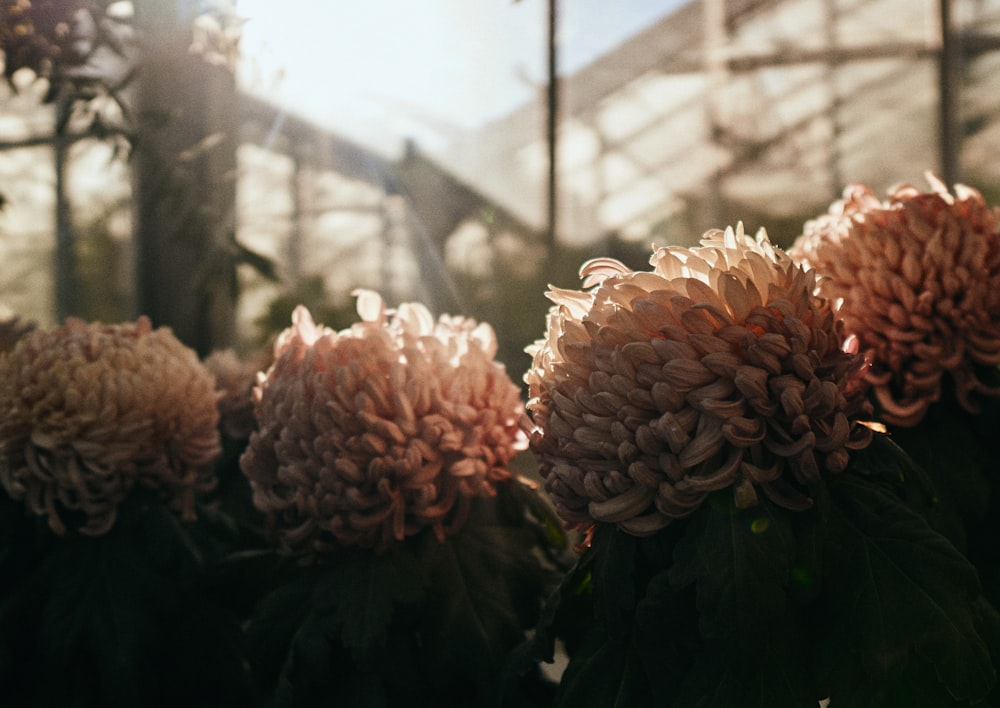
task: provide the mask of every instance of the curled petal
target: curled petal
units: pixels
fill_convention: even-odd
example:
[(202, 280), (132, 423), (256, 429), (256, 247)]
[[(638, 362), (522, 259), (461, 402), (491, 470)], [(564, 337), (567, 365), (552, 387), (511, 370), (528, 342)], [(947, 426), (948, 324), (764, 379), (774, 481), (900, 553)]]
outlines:
[(653, 489), (640, 485), (636, 485), (627, 491), (616, 496), (600, 502), (594, 501), (590, 502), (589, 509), (591, 515), (599, 521), (616, 522), (627, 520), (644, 512), (649, 506), (655, 494)]

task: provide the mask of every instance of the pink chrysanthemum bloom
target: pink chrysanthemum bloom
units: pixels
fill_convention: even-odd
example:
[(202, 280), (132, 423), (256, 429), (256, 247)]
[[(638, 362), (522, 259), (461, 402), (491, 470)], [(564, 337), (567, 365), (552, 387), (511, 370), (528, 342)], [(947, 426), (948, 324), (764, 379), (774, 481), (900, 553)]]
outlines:
[(970, 413), (978, 410), (972, 394), (1000, 395), (1000, 389), (988, 386), (976, 373), (979, 366), (995, 367), (1000, 361), (1000, 210), (988, 207), (978, 191), (956, 184), (954, 196), (935, 176), (927, 174), (932, 190), (924, 193), (912, 185), (896, 186), (883, 203), (866, 187), (857, 185), (846, 188), (843, 200), (834, 203), (826, 215), (809, 222), (789, 253), (817, 269), (820, 294), (842, 302), (838, 312), (847, 333), (855, 335), (872, 362), (866, 374), (887, 421), (908, 427), (919, 422), (931, 404), (940, 398), (943, 374), (948, 371), (954, 381), (957, 399)]
[(219, 420), (220, 431), (229, 438), (235, 440), (247, 440), (256, 426), (254, 415), (253, 390), (256, 383), (256, 376), (261, 367), (257, 361), (241, 359), (233, 349), (226, 349), (213, 352), (202, 362), (215, 379), (218, 398)]
[(287, 549), (305, 559), (317, 559), (338, 547), (357, 546), (381, 550), (429, 526), (441, 541), (465, 522), (473, 495), (494, 495), (497, 483), (509, 479), (508, 462), (527, 444), (518, 422), (524, 413), (518, 389), (494, 357), (498, 346), (492, 328), (465, 318), (444, 316), (435, 321), (424, 306), (412, 302), (388, 311), (377, 293), (359, 290), (357, 308), (361, 321), (340, 332), (316, 326), (304, 306), (295, 309), (292, 326), (276, 341), (275, 362), (256, 390), (259, 431), (254, 433), (240, 463), (253, 488), (254, 504), (265, 513)]
[(829, 302), (814, 295), (814, 277), (769, 243), (762, 230), (754, 240), (739, 228), (707, 232), (698, 248), (662, 247), (651, 256), (652, 272), (634, 272), (611, 258), (591, 260), (581, 270), (585, 292), (551, 288), (547, 337), (528, 349), (534, 364), (525, 377), (530, 389), (529, 410), (536, 426), (530, 445), (539, 457), (546, 488), (567, 525), (586, 532), (596, 523), (615, 523), (628, 534), (647, 535), (695, 512), (710, 492), (733, 487), (738, 508), (756, 505), (758, 488), (778, 505), (799, 510), (809, 508), (808, 486), (819, 481), (824, 471), (839, 472), (847, 467), (849, 451), (868, 445), (872, 431), (856, 422), (871, 411), (860, 384), (861, 356), (844, 351)]
[(66, 533), (68, 516), (76, 512), (84, 517), (78, 531), (92, 535), (104, 534), (113, 526), (119, 504), (137, 484), (158, 492), (187, 519), (194, 518), (194, 493), (212, 488), (212, 463), (220, 450), (213, 378), (199, 362), (196, 353), (182, 344), (167, 327), (153, 330), (147, 317), (133, 323), (108, 326), (70, 318), (61, 328), (33, 330), (21, 337), (11, 352), (0, 358), (0, 483), (14, 500), (24, 500), (34, 512), (47, 516), (50, 527), (58, 534)]

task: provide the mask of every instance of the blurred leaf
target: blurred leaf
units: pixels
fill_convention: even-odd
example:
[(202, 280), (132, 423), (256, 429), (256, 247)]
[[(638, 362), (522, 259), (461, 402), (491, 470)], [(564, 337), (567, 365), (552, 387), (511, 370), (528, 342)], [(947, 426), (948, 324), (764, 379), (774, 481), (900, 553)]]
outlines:
[(238, 241), (234, 239), (231, 242), (231, 246), (235, 251), (234, 261), (237, 265), (241, 264), (245, 264), (249, 266), (260, 275), (271, 282), (279, 282), (279, 277), (276, 264), (269, 258), (252, 250)]
[(820, 655), (821, 680), (833, 690), (833, 704), (862, 705), (857, 697), (841, 702), (836, 693), (850, 686), (858, 672), (849, 664), (858, 655), (863, 672), (884, 682), (894, 680), (906, 671), (914, 652), (932, 665), (933, 671), (920, 672), (925, 676), (934, 675), (954, 697), (973, 701), (986, 696), (996, 679), (989, 651), (978, 631), (970, 602), (979, 592), (977, 576), (971, 565), (948, 541), (887, 490), (850, 472), (836, 477), (830, 485), (828, 555), (831, 561), (824, 578), (824, 603), (828, 624)]

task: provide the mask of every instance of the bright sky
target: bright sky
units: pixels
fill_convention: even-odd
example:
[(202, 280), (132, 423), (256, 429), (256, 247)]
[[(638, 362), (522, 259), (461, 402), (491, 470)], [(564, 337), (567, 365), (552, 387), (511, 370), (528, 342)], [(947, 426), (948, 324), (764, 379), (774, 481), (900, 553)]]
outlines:
[[(447, 133), (447, 125), (459, 129), (475, 128), (531, 100), (544, 85), (547, 68), (546, 42), (547, 0), (283, 0), (238, 0), (238, 13), (247, 18), (241, 45), (247, 61), (242, 74), (243, 86), (363, 141), (374, 143), (414, 136), (421, 144)], [(560, 69), (572, 72), (679, 5), (683, 0), (563, 0), (560, 4)]]

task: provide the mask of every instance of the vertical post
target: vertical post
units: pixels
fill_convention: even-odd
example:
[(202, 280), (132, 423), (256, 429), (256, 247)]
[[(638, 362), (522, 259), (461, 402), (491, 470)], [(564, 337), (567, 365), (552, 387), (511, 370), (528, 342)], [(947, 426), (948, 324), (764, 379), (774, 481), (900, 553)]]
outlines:
[(832, 200), (844, 188), (840, 160), (840, 142), (842, 133), (841, 116), (842, 101), (837, 83), (839, 64), (835, 58), (839, 42), (838, 31), (839, 14), (836, 0), (825, 0), (826, 43), (827, 57), (824, 70), (829, 106), (827, 114), (830, 126), (830, 135), (828, 155), (829, 166), (828, 177), (829, 196)]
[(547, 40), (548, 76), (546, 122), (546, 132), (548, 151), (547, 218), (546, 236), (547, 244), (548, 272), (551, 273), (558, 257), (558, 140), (559, 98), (558, 59), (558, 0), (548, 0), (548, 29)]
[(305, 159), (306, 147), (295, 140), (292, 145), (291, 154), (293, 161), (293, 171), (291, 179), (292, 205), (292, 218), (291, 231), (287, 248), (288, 278), (291, 287), (295, 292), (302, 285), (302, 263), (304, 236), (305, 231), (304, 222), (307, 217), (307, 210), (305, 190), (306, 170)]
[(232, 343), (235, 281), (235, 262), (226, 244), (234, 224), (237, 127), (235, 79), (227, 67), (215, 65), (188, 51), (193, 11), (190, 0), (140, 0), (135, 3), (136, 25), (143, 35), (135, 98), (139, 131), (133, 151), (133, 187), (135, 198), (136, 282), (138, 311), (149, 316), (155, 326), (170, 326), (179, 339), (202, 355)]
[[(718, 105), (718, 92), (724, 87), (727, 76), (727, 69), (724, 51), (727, 37), (725, 0), (702, 0), (703, 18), (703, 51), (706, 86), (705, 105), (709, 139), (715, 147), (722, 132), (720, 113)], [(705, 222), (701, 225), (703, 230), (710, 228), (718, 228), (722, 221), (721, 193), (723, 167), (716, 165), (709, 176), (705, 208)]]
[(959, 44), (954, 31), (951, 0), (939, 0), (940, 46), (938, 57), (939, 63), (939, 116), (938, 114), (940, 176), (946, 184), (952, 185), (961, 179), (960, 172), (960, 156), (962, 135), (960, 113), (961, 73), (961, 53)]
[(66, 181), (67, 157), (69, 142), (66, 132), (71, 101), (64, 87), (59, 92), (55, 105), (55, 128), (53, 142), (55, 181), (55, 222), (56, 226), (55, 261), (55, 301), (54, 306), (56, 321), (61, 322), (67, 317), (75, 313), (78, 281), (76, 270), (76, 256), (74, 231)]

